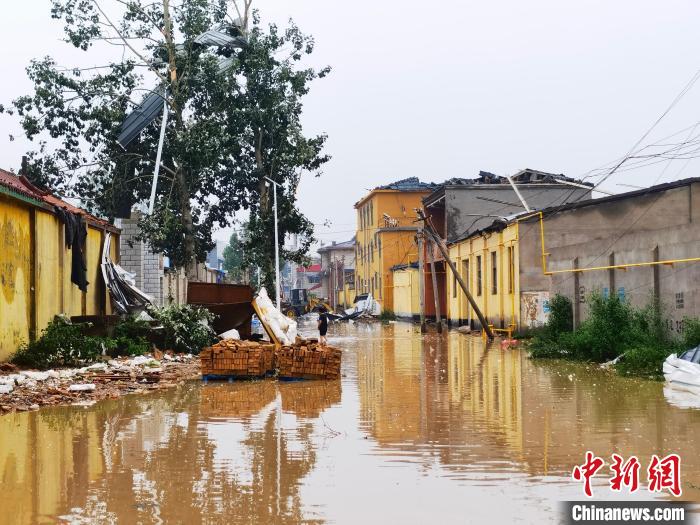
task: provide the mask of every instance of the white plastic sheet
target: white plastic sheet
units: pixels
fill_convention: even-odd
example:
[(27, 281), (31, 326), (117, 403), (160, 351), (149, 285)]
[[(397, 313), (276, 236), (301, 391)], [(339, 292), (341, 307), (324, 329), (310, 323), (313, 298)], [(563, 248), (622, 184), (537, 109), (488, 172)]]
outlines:
[(297, 322), (287, 317), (274, 306), (265, 289), (262, 287), (255, 299), (264, 323), (269, 327), (282, 344), (289, 345), (293, 344), (297, 336)]

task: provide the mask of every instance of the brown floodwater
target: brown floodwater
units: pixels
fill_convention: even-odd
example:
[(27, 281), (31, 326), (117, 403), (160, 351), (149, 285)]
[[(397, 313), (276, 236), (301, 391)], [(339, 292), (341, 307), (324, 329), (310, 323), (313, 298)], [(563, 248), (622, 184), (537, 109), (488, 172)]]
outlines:
[(529, 360), (524, 352), (484, 346), (479, 338), (457, 334), (421, 336), (412, 324), (334, 325), (329, 342), (343, 349), (343, 381), (279, 383), (272, 380), (207, 384), (197, 381), (167, 391), (106, 401), (87, 407), (58, 407), (0, 417), (0, 523), (403, 523), (508, 523), (559, 522), (558, 501), (582, 499), (581, 485), (571, 480), (571, 471), (589, 449), (608, 460), (612, 452), (640, 457), (643, 489), (633, 495), (610, 493), (607, 474), (594, 479), (596, 499), (650, 499), (644, 488), (649, 455), (677, 453), (682, 457), (683, 500), (700, 501), (700, 409), (674, 407), (664, 396), (662, 383), (621, 378), (591, 366)]

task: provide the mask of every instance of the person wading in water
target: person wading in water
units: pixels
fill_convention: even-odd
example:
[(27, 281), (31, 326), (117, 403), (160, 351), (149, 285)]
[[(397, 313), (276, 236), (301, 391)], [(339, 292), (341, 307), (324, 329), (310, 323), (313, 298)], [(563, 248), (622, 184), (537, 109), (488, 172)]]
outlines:
[(318, 311), (319, 313), (319, 317), (317, 325), (319, 332), (319, 344), (322, 346), (326, 346), (327, 342), (326, 336), (328, 325), (328, 318), (326, 309), (323, 307), (319, 307)]

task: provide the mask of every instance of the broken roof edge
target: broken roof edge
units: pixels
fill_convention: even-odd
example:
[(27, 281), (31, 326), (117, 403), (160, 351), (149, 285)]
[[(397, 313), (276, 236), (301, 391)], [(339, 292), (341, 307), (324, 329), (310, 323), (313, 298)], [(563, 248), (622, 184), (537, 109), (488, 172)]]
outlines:
[(417, 262), (412, 262), (414, 263), (402, 264), (398, 264), (391, 267), (390, 266), (390, 271), (399, 271), (409, 269), (418, 269), (419, 267), (419, 263)]
[[(12, 196), (24, 201), (28, 204), (44, 210), (55, 215), (55, 207), (63, 208), (73, 213), (77, 213), (83, 216), (88, 224), (96, 228), (107, 230), (113, 233), (120, 234), (121, 230), (109, 222), (93, 215), (84, 209), (75, 206), (55, 195), (49, 191), (38, 187), (31, 183), (25, 176), (16, 174), (0, 168), (0, 190), (5, 189), (14, 194)], [(6, 190), (1, 193), (8, 193)]]
[[(512, 188), (508, 177), (495, 174), (481, 170), (476, 178), (467, 178), (454, 177), (443, 182), (430, 194), (422, 200), (424, 206), (433, 206), (445, 195), (445, 189), (491, 188), (495, 187)], [(592, 183), (558, 174), (546, 172), (529, 168), (525, 168), (510, 176), (514, 183), (520, 186), (555, 187), (567, 186), (571, 183), (586, 186), (592, 190), (594, 186)], [(537, 180), (522, 180), (526, 177), (537, 177)]]
[(490, 225), (460, 236), (446, 244), (453, 245), (482, 234), (503, 230), (508, 226), (519, 220), (527, 221), (538, 218), (541, 213), (545, 218), (560, 212), (574, 210), (596, 205), (605, 204), (684, 187), (700, 182), (700, 177), (692, 177), (631, 191), (594, 199), (588, 199), (556, 206), (551, 206), (540, 210), (524, 211), (499, 219), (494, 220)]

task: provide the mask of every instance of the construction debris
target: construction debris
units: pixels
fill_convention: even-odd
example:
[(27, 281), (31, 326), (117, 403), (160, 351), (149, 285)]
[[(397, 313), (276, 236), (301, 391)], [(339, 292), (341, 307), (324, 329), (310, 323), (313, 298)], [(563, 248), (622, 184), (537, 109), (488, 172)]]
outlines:
[(125, 394), (172, 387), (185, 380), (198, 378), (200, 371), (198, 362), (191, 354), (175, 354), (166, 351), (163, 362), (157, 361), (151, 357), (120, 358), (79, 368), (42, 371), (29, 370), (0, 374), (0, 414), (18, 411), (33, 410), (42, 406), (65, 404), (79, 404), (83, 405), (107, 398), (117, 398)]

